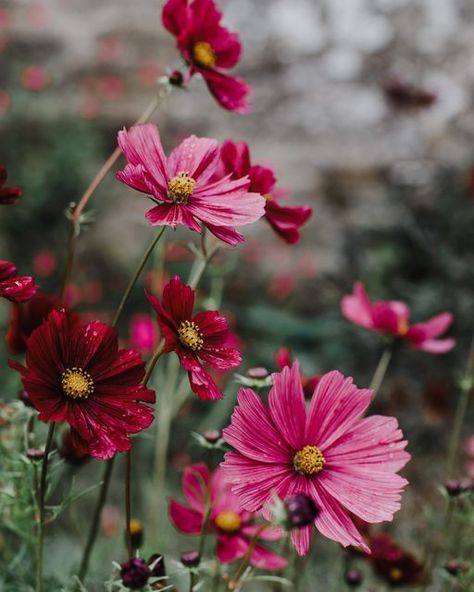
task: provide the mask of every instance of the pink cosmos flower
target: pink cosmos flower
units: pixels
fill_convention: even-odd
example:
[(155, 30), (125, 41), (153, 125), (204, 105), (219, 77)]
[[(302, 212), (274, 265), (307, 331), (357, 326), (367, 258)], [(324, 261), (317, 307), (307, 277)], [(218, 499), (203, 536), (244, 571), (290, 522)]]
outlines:
[[(222, 468), (243, 508), (249, 511), (258, 511), (266, 506), (275, 494), (282, 499), (298, 493), (308, 495), (320, 510), (314, 524), (322, 534), (346, 546), (353, 545), (370, 552), (363, 538), (348, 515), (348, 511), (370, 523), (390, 520), (400, 507), (400, 494), (407, 481), (396, 474), (411, 457), (404, 449), (406, 445), (395, 418), (380, 416), (361, 418), (371, 402), (372, 391), (368, 389), (357, 389), (352, 380), (335, 371), (324, 374), (315, 390), (308, 409), (306, 409), (298, 362), (273, 376), (273, 386), (269, 394), (268, 405), (264, 406), (259, 396), (250, 389), (240, 389), (230, 426), (223, 431), (224, 440), (237, 451), (227, 453)], [(292, 532), (292, 539), (300, 556), (309, 552), (312, 528), (308, 526)]]
[[(218, 542), (216, 552), (218, 560), (222, 563), (228, 563), (243, 558), (249, 549), (250, 542), (260, 527), (255, 521), (255, 515), (242, 509), (237, 498), (231, 491), (230, 485), (225, 481), (222, 469), (216, 469), (211, 476), (206, 466), (201, 463), (188, 466), (184, 471), (182, 482), (183, 492), (188, 502), (188, 506), (182, 504), (171, 498), (169, 505), (169, 512), (172, 523), (181, 532), (191, 535), (200, 535), (204, 526), (206, 502), (209, 501), (211, 508), (209, 523), (209, 531), (216, 535)], [(250, 565), (269, 570), (279, 570), (286, 566), (286, 560), (260, 544), (256, 544), (250, 559)], [(274, 541), (281, 538), (282, 532), (279, 528), (268, 527), (261, 532), (258, 538), (263, 541)]]
[(152, 317), (146, 314), (135, 314), (130, 321), (129, 330), (131, 346), (143, 353), (151, 353), (155, 349), (158, 338), (156, 325), (153, 320)]
[(382, 333), (407, 342), (414, 348), (437, 354), (445, 353), (455, 346), (456, 341), (452, 338), (444, 339), (436, 339), (451, 326), (453, 318), (451, 313), (447, 312), (442, 313), (432, 318), (427, 321), (410, 325), (410, 310), (406, 303), (399, 301), (379, 301), (371, 302), (362, 282), (357, 282), (354, 286), (352, 295), (344, 296), (341, 302), (341, 310), (344, 317), (354, 323), (372, 331)]
[(18, 277), (16, 267), (14, 264), (8, 261), (2, 260), (0, 263), (0, 297), (4, 297), (12, 302), (25, 302), (34, 296), (38, 288), (31, 276), (24, 276)]
[(169, 32), (176, 37), (177, 47), (189, 66), (187, 77), (189, 79), (196, 73), (200, 73), (204, 79), (211, 93), (223, 108), (242, 113), (249, 111), (247, 97), (251, 87), (238, 78), (224, 74), (220, 69), (229, 69), (235, 66), (240, 58), (242, 49), (238, 35), (219, 25), (222, 15), (217, 9), (213, 0), (167, 0), (162, 10), (162, 23)]
[(147, 292), (148, 298), (157, 314), (157, 320), (165, 341), (165, 352), (175, 351), (179, 358), (181, 365), (188, 373), (191, 389), (202, 399), (218, 399), (224, 396), (202, 364), (203, 361), (215, 369), (226, 370), (239, 366), (241, 362), (240, 352), (230, 345), (233, 336), (229, 329), (227, 320), (216, 311), (204, 311), (193, 314), (195, 292), (191, 287), (182, 283), (179, 276), (175, 276), (163, 289), (162, 302)]
[(231, 180), (228, 175), (215, 178), (216, 169), (219, 163), (219, 152), (217, 140), (192, 136), (185, 140), (166, 157), (163, 151), (158, 128), (152, 124), (142, 124), (118, 133), (118, 143), (127, 159), (128, 163), (124, 170), (117, 173), (117, 179), (142, 193), (147, 193), (156, 204), (145, 216), (152, 225), (171, 225), (173, 229), (182, 224), (197, 232), (202, 232), (201, 221), (216, 237), (233, 246), (245, 239), (234, 227), (254, 222), (264, 214), (265, 201), (259, 194), (248, 192), (249, 182), (248, 176)]
[(249, 190), (261, 194), (265, 199), (265, 218), (276, 233), (289, 244), (297, 243), (300, 238), (299, 230), (305, 224), (312, 214), (312, 208), (305, 206), (281, 206), (278, 201), (281, 192), (275, 191), (276, 179), (273, 170), (264, 166), (251, 164), (249, 146), (244, 142), (235, 142), (228, 140), (223, 143), (221, 150), (221, 165), (223, 174), (230, 174), (232, 179), (248, 175), (250, 182)]

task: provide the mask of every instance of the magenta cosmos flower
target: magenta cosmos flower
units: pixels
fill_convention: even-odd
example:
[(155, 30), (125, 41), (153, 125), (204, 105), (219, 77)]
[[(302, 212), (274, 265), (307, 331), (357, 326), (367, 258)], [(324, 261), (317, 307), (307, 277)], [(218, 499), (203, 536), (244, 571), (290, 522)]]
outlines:
[(250, 181), (247, 176), (231, 180), (228, 175), (215, 178), (216, 169), (219, 163), (219, 148), (216, 140), (191, 136), (174, 149), (168, 158), (164, 155), (158, 128), (152, 124), (142, 124), (118, 133), (118, 143), (127, 159), (128, 163), (124, 170), (117, 173), (117, 177), (120, 181), (141, 192), (148, 194), (156, 204), (145, 216), (152, 225), (170, 225), (174, 229), (179, 225), (184, 225), (197, 232), (202, 232), (201, 222), (216, 236), (232, 246), (245, 239), (234, 227), (254, 222), (264, 214), (265, 201), (259, 194), (248, 191)]
[(202, 399), (218, 399), (224, 396), (202, 364), (203, 361), (215, 369), (226, 370), (239, 366), (241, 362), (241, 357), (239, 352), (228, 344), (233, 336), (229, 329), (227, 320), (216, 311), (204, 311), (193, 314), (195, 292), (191, 287), (182, 283), (178, 275), (164, 286), (162, 302), (147, 292), (148, 298), (157, 314), (157, 318), (165, 343), (165, 352), (175, 351), (179, 358), (181, 365), (188, 373), (191, 389)]
[[(218, 560), (222, 563), (228, 563), (243, 558), (249, 550), (250, 542), (261, 527), (255, 523), (256, 515), (242, 509), (236, 496), (231, 492), (230, 485), (225, 481), (222, 469), (216, 469), (211, 476), (206, 466), (201, 463), (189, 466), (185, 469), (182, 480), (183, 492), (188, 502), (189, 506), (184, 505), (171, 498), (169, 508), (170, 517), (174, 527), (186, 534), (193, 535), (200, 535), (204, 526), (206, 502), (210, 503), (211, 509), (208, 530), (218, 538), (216, 553)], [(286, 566), (287, 561), (272, 551), (260, 544), (256, 544), (251, 555), (250, 564), (256, 567), (269, 570), (279, 570)], [(280, 539), (283, 532), (278, 528), (266, 527), (257, 538), (262, 541), (274, 541)]]
[(453, 338), (441, 339), (436, 339), (451, 326), (453, 318), (451, 313), (447, 312), (442, 313), (425, 322), (410, 325), (410, 308), (402, 301), (379, 301), (371, 302), (362, 283), (358, 281), (354, 286), (352, 295), (344, 296), (341, 302), (341, 308), (343, 316), (350, 321), (372, 331), (382, 333), (407, 342), (414, 348), (437, 354), (445, 353), (453, 348), (456, 342)]
[[(373, 523), (391, 519), (400, 506), (400, 494), (407, 481), (396, 474), (411, 457), (404, 449), (407, 443), (403, 440), (396, 419), (382, 416), (362, 417), (371, 402), (372, 390), (358, 389), (353, 382), (336, 371), (323, 375), (315, 390), (308, 409), (306, 409), (298, 362), (274, 376), (266, 408), (257, 394), (250, 389), (241, 389), (230, 426), (223, 431), (224, 440), (237, 451), (227, 453), (222, 467), (243, 508), (249, 511), (258, 511), (270, 503), (275, 494), (282, 499), (300, 493), (312, 498), (319, 511), (314, 523), (321, 533), (345, 546), (354, 545), (370, 552), (363, 538), (348, 515), (348, 511), (368, 522)], [(307, 554), (310, 545), (311, 525), (292, 532), (292, 538), (299, 554)]]
[(11, 187), (6, 187), (7, 173), (6, 168), (2, 165), (0, 165), (0, 205), (7, 205), (15, 203), (18, 201), (22, 194), (21, 188), (17, 186)]
[(16, 266), (12, 263), (8, 261), (2, 260), (0, 263), (0, 296), (16, 303), (20, 302), (24, 302), (32, 298), (35, 294), (38, 288), (31, 276), (17, 276)]
[(162, 20), (164, 26), (176, 39), (177, 47), (189, 66), (187, 78), (191, 78), (196, 73), (200, 73), (204, 79), (211, 93), (223, 108), (245, 114), (249, 109), (247, 97), (250, 91), (250, 86), (240, 79), (228, 75), (222, 72), (235, 66), (240, 59), (242, 50), (239, 36), (220, 25), (221, 15), (212, 0), (168, 0), (163, 7)]
[(116, 330), (103, 323), (96, 321), (81, 325), (76, 316), (66, 312), (53, 310), (46, 321), (32, 333), (27, 342), (26, 367), (14, 361), (10, 361), (10, 366), (19, 371), (22, 376), (23, 385), (39, 415), (40, 420), (49, 422), (66, 421), (71, 427), (72, 445), (97, 458), (110, 458), (117, 452), (131, 449), (129, 435), (147, 428), (153, 420), (153, 409), (138, 401), (155, 402), (155, 393), (141, 384), (145, 372), (142, 360), (134, 350), (119, 350)]
[(276, 233), (289, 244), (297, 243), (300, 238), (300, 228), (305, 224), (312, 214), (312, 208), (305, 206), (280, 206), (278, 199), (281, 192), (276, 191), (276, 178), (273, 170), (267, 167), (251, 164), (249, 146), (244, 142), (234, 142), (228, 139), (221, 147), (222, 174), (230, 174), (232, 179), (248, 175), (250, 182), (249, 190), (262, 195), (265, 199), (265, 218)]

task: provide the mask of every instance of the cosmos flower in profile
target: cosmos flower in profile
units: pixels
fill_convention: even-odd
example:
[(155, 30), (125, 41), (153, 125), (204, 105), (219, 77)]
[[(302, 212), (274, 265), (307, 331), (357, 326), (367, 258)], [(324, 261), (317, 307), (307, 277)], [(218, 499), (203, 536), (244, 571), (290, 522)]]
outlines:
[[(210, 532), (217, 537), (216, 557), (223, 564), (243, 558), (249, 551), (251, 542), (260, 529), (260, 525), (255, 523), (256, 515), (242, 509), (237, 498), (231, 491), (230, 485), (225, 481), (222, 469), (217, 469), (210, 474), (206, 465), (200, 463), (185, 467), (181, 487), (189, 505), (182, 504), (174, 499), (170, 499), (169, 514), (173, 525), (181, 532), (191, 535), (200, 535), (204, 526), (205, 518), (206, 499), (209, 494), (211, 510), (208, 527)], [(260, 541), (272, 541), (279, 540), (283, 533), (279, 528), (267, 527), (259, 533), (257, 542), (251, 552), (250, 565), (269, 570), (279, 570), (286, 566), (287, 561), (260, 543)]]
[(7, 172), (5, 166), (0, 165), (0, 205), (8, 205), (16, 203), (22, 195), (22, 189), (17, 186), (6, 187), (5, 185), (7, 180)]
[(32, 298), (37, 291), (38, 287), (35, 283), (34, 279), (30, 276), (17, 276), (17, 270), (15, 265), (11, 262), (3, 260), (0, 263), (0, 297), (3, 297), (15, 303), (24, 302)]
[(167, 0), (162, 11), (162, 24), (176, 39), (176, 45), (189, 67), (187, 74), (187, 80), (197, 73), (203, 77), (211, 93), (223, 108), (245, 114), (249, 109), (247, 97), (250, 91), (250, 86), (242, 80), (223, 72), (237, 65), (241, 57), (242, 49), (238, 35), (231, 32), (220, 24), (222, 15), (217, 9), (213, 0)]
[(144, 365), (139, 355), (133, 350), (119, 350), (116, 330), (98, 320), (82, 325), (76, 316), (64, 311), (53, 310), (45, 322), (32, 333), (27, 342), (26, 367), (15, 361), (10, 361), (10, 366), (20, 372), (24, 386), (34, 406), (39, 412), (39, 420), (47, 422), (67, 421), (71, 428), (70, 445), (97, 458), (111, 458), (117, 452), (126, 451), (131, 448), (129, 435), (147, 428), (153, 420), (153, 409), (139, 401), (151, 403), (155, 401), (155, 392), (144, 387), (141, 383), (145, 373)]
[(265, 200), (257, 193), (249, 192), (249, 178), (245, 176), (231, 180), (228, 175), (215, 176), (219, 162), (219, 148), (216, 140), (191, 136), (186, 139), (166, 157), (164, 153), (158, 128), (153, 124), (143, 124), (118, 132), (118, 143), (128, 162), (125, 168), (117, 173), (117, 179), (140, 192), (147, 194), (156, 205), (145, 214), (151, 225), (168, 225), (175, 229), (178, 225), (183, 225), (196, 232), (202, 232), (202, 224), (208, 228), (216, 237), (231, 245), (241, 242), (245, 239), (234, 227), (256, 222), (265, 212)]
[[(270, 505), (275, 494), (283, 500), (296, 494), (303, 494), (311, 498), (319, 511), (314, 520), (314, 524), (321, 534), (346, 546), (354, 545), (370, 552), (366, 542), (349, 516), (349, 512), (372, 524), (391, 519), (400, 506), (401, 491), (408, 481), (396, 474), (411, 457), (405, 450), (406, 442), (395, 418), (380, 416), (362, 417), (371, 402), (372, 390), (358, 389), (351, 380), (336, 371), (323, 374), (306, 409), (298, 362), (273, 375), (273, 384), (266, 407), (252, 389), (240, 389), (230, 425), (223, 432), (224, 440), (236, 450), (228, 453), (222, 466), (227, 480), (232, 483), (232, 490), (243, 508), (252, 513)], [(306, 554), (310, 546), (313, 526), (309, 525), (292, 532), (292, 539), (300, 556)]]
[(161, 301), (149, 293), (147, 296), (157, 315), (157, 319), (162, 335), (165, 340), (165, 352), (174, 351), (178, 356), (181, 365), (188, 373), (191, 389), (199, 398), (212, 400), (222, 398), (223, 394), (204, 367), (203, 362), (209, 366), (221, 370), (227, 370), (239, 366), (241, 362), (240, 352), (230, 345), (233, 336), (228, 326), (227, 320), (217, 311), (204, 311), (194, 314), (195, 291), (191, 287), (183, 284), (179, 276), (175, 276), (163, 289), (163, 296)]
[(411, 347), (435, 354), (440, 354), (450, 351), (455, 345), (455, 340), (451, 338), (437, 339), (451, 326), (453, 319), (452, 314), (448, 312), (442, 313), (424, 322), (410, 324), (410, 309), (406, 303), (399, 301), (378, 301), (372, 302), (369, 298), (362, 282), (358, 282), (354, 285), (353, 294), (342, 297), (341, 310), (344, 317), (355, 324), (372, 331), (384, 334), (408, 343)]

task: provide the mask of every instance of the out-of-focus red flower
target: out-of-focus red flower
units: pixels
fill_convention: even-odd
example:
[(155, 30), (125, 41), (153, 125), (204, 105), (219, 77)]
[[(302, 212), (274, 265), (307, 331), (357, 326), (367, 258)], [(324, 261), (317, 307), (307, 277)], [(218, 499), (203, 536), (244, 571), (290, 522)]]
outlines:
[(297, 285), (297, 281), (294, 275), (290, 273), (281, 273), (274, 276), (273, 277), (268, 288), (268, 293), (270, 297), (279, 302), (286, 300), (295, 290)]
[(165, 28), (176, 37), (177, 47), (189, 66), (188, 73), (188, 80), (197, 72), (202, 75), (211, 93), (216, 99), (220, 105), (229, 110), (244, 113), (250, 109), (247, 99), (250, 87), (243, 81), (222, 72), (234, 67), (240, 59), (242, 50), (238, 35), (220, 25), (222, 15), (217, 9), (213, 0), (167, 0), (162, 10), (162, 21)]
[(383, 82), (382, 88), (386, 98), (393, 107), (402, 110), (417, 110), (430, 108), (436, 102), (437, 98), (436, 94), (422, 87), (401, 79), (396, 76), (392, 76)]
[(8, 351), (13, 354), (19, 354), (26, 351), (28, 338), (35, 329), (48, 317), (51, 310), (59, 306), (58, 300), (54, 297), (44, 293), (38, 292), (27, 302), (23, 303), (14, 303), (12, 306), (10, 323), (5, 338)]
[(12, 302), (25, 302), (33, 297), (37, 291), (38, 287), (35, 283), (34, 279), (30, 276), (17, 276), (16, 266), (11, 262), (3, 260), (4, 261), (0, 261), (0, 297), (4, 297)]
[(37, 276), (48, 278), (55, 272), (57, 266), (57, 262), (55, 254), (51, 250), (47, 249), (44, 249), (35, 256), (33, 260), (32, 265), (34, 272)]
[(194, 314), (194, 307), (195, 291), (189, 286), (182, 283), (178, 275), (176, 276), (164, 287), (162, 301), (147, 293), (148, 298), (157, 314), (157, 319), (163, 336), (165, 340), (165, 352), (173, 351), (178, 355), (181, 365), (188, 373), (191, 389), (202, 399), (218, 399), (224, 397), (216, 384), (204, 367), (202, 361), (215, 369), (226, 370), (239, 366), (241, 362), (241, 357), (239, 352), (228, 343), (231, 333), (226, 319), (216, 311), (204, 311)]
[(124, 84), (123, 79), (119, 76), (115, 74), (108, 74), (100, 77), (97, 81), (97, 91), (99, 95), (107, 101), (115, 101), (119, 99), (122, 95), (124, 91)]
[[(275, 354), (275, 363), (279, 371), (286, 367), (291, 367), (294, 361), (289, 348), (285, 347), (280, 347)], [(305, 397), (306, 398), (311, 398), (316, 387), (321, 379), (321, 375), (308, 376), (301, 374), (301, 380)]]
[(10, 11), (5, 7), (0, 7), (0, 30), (3, 29), (7, 29), (10, 23), (11, 19)]
[(117, 37), (112, 35), (108, 35), (98, 40), (97, 49), (97, 55), (99, 59), (103, 62), (108, 63), (113, 63), (119, 59), (123, 51), (123, 46), (121, 42)]
[(121, 512), (117, 506), (113, 505), (105, 505), (101, 515), (101, 528), (105, 536), (109, 538), (115, 538), (119, 532), (119, 528), (121, 519)]
[(228, 140), (223, 143), (221, 150), (222, 173), (231, 175), (231, 179), (248, 175), (250, 179), (250, 191), (261, 194), (266, 200), (265, 209), (265, 218), (276, 233), (289, 244), (297, 243), (300, 238), (299, 230), (308, 220), (312, 213), (312, 208), (305, 206), (283, 206), (279, 204), (279, 193), (276, 189), (276, 179), (274, 171), (270, 168), (259, 165), (252, 165), (249, 147), (245, 142), (235, 142)]
[(7, 172), (5, 166), (0, 164), (0, 205), (8, 205), (16, 203), (22, 194), (22, 190), (19, 186), (15, 186), (9, 187), (5, 186), (7, 179)]
[(156, 325), (151, 316), (146, 314), (136, 314), (132, 316), (129, 327), (130, 340), (133, 347), (142, 353), (147, 354), (151, 353), (156, 347), (158, 336)]
[(45, 89), (50, 82), (50, 78), (48, 73), (42, 66), (36, 65), (30, 65), (23, 70), (21, 77), (21, 82), (24, 88), (30, 91), (39, 92)]
[(436, 354), (444, 353), (452, 349), (455, 345), (455, 340), (451, 338), (443, 339), (437, 339), (451, 326), (453, 319), (452, 314), (448, 312), (442, 313), (424, 322), (410, 325), (410, 309), (406, 303), (399, 301), (377, 301), (371, 302), (361, 281), (354, 285), (353, 294), (342, 297), (341, 310), (344, 317), (353, 323), (375, 332), (381, 333), (406, 342), (413, 348)]
[(83, 303), (91, 304), (95, 304), (99, 303), (103, 299), (104, 293), (103, 285), (100, 281), (96, 280), (97, 281), (91, 281), (84, 283), (81, 287), (81, 294)]
[(145, 372), (144, 365), (139, 355), (133, 350), (119, 350), (116, 330), (98, 321), (82, 325), (76, 316), (64, 311), (53, 310), (46, 321), (32, 333), (27, 342), (26, 367), (11, 359), (10, 365), (21, 374), (24, 387), (39, 413), (39, 420), (49, 422), (66, 421), (70, 426), (74, 447), (88, 453), (97, 458), (111, 458), (118, 452), (126, 451), (131, 448), (130, 435), (148, 427), (153, 420), (153, 409), (139, 401), (151, 403), (155, 402), (155, 392), (143, 386), (142, 382)]
[(403, 549), (387, 534), (379, 533), (370, 536), (369, 543), (372, 553), (368, 558), (377, 574), (385, 580), (390, 586), (398, 586), (419, 585), (425, 581), (426, 576), (423, 564), (411, 553)]

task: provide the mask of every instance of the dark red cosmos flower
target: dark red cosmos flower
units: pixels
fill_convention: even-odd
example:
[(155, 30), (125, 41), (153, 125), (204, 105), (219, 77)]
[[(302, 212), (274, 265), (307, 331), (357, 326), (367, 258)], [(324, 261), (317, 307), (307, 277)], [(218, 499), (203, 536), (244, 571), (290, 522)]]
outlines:
[(229, 110), (244, 113), (250, 109), (247, 99), (250, 88), (245, 82), (240, 79), (223, 73), (221, 69), (229, 69), (235, 66), (240, 58), (242, 49), (238, 35), (219, 25), (222, 15), (217, 9), (213, 0), (167, 0), (162, 10), (162, 23), (169, 32), (176, 37), (177, 47), (189, 66), (187, 79), (191, 78), (194, 73), (201, 73), (211, 93), (222, 106)]
[(0, 296), (5, 298), (13, 302), (25, 302), (34, 296), (38, 288), (31, 276), (17, 276), (16, 266), (9, 261), (1, 260), (0, 263)]
[(426, 576), (423, 565), (414, 555), (400, 547), (389, 535), (382, 533), (370, 535), (369, 543), (372, 553), (369, 559), (378, 575), (382, 577), (386, 582), (392, 586), (397, 586), (418, 585), (424, 582)]
[(157, 315), (157, 319), (163, 336), (165, 340), (165, 352), (175, 351), (179, 358), (181, 365), (188, 373), (191, 389), (199, 398), (212, 400), (222, 398), (223, 394), (203, 366), (201, 360), (214, 368), (225, 370), (237, 367), (241, 362), (241, 356), (237, 349), (229, 346), (229, 342), (233, 336), (229, 329), (227, 320), (216, 311), (203, 311), (193, 315), (195, 292), (190, 286), (184, 285), (178, 275), (167, 283), (163, 290), (162, 302), (147, 292), (147, 296)]
[(16, 203), (22, 194), (22, 190), (19, 186), (9, 187), (4, 187), (7, 179), (7, 172), (5, 166), (0, 165), (0, 205), (7, 205)]
[(244, 142), (235, 142), (228, 140), (222, 144), (221, 152), (222, 174), (231, 174), (231, 179), (237, 178), (248, 175), (250, 179), (249, 192), (258, 193), (266, 199), (265, 210), (265, 218), (276, 233), (289, 244), (297, 243), (300, 238), (299, 229), (305, 224), (312, 214), (312, 208), (305, 206), (282, 206), (277, 202), (281, 192), (275, 191), (276, 179), (273, 169), (264, 166), (251, 164), (249, 146)]
[(30, 335), (48, 316), (51, 311), (59, 306), (58, 300), (54, 297), (44, 293), (38, 292), (27, 303), (14, 303), (12, 307), (10, 322), (5, 339), (9, 352), (13, 354), (19, 354), (25, 352), (27, 345), (27, 339)]
[(131, 446), (129, 435), (147, 428), (153, 420), (153, 409), (138, 401), (155, 402), (155, 393), (141, 384), (145, 372), (142, 360), (134, 350), (119, 350), (117, 332), (112, 328), (98, 320), (82, 325), (76, 317), (63, 310), (59, 311), (53, 310), (46, 321), (32, 333), (27, 342), (26, 367), (15, 361), (10, 361), (10, 366), (20, 372), (24, 386), (39, 414), (39, 420), (50, 422), (66, 421), (71, 427), (71, 444), (97, 458), (111, 458), (116, 452), (129, 450)]

